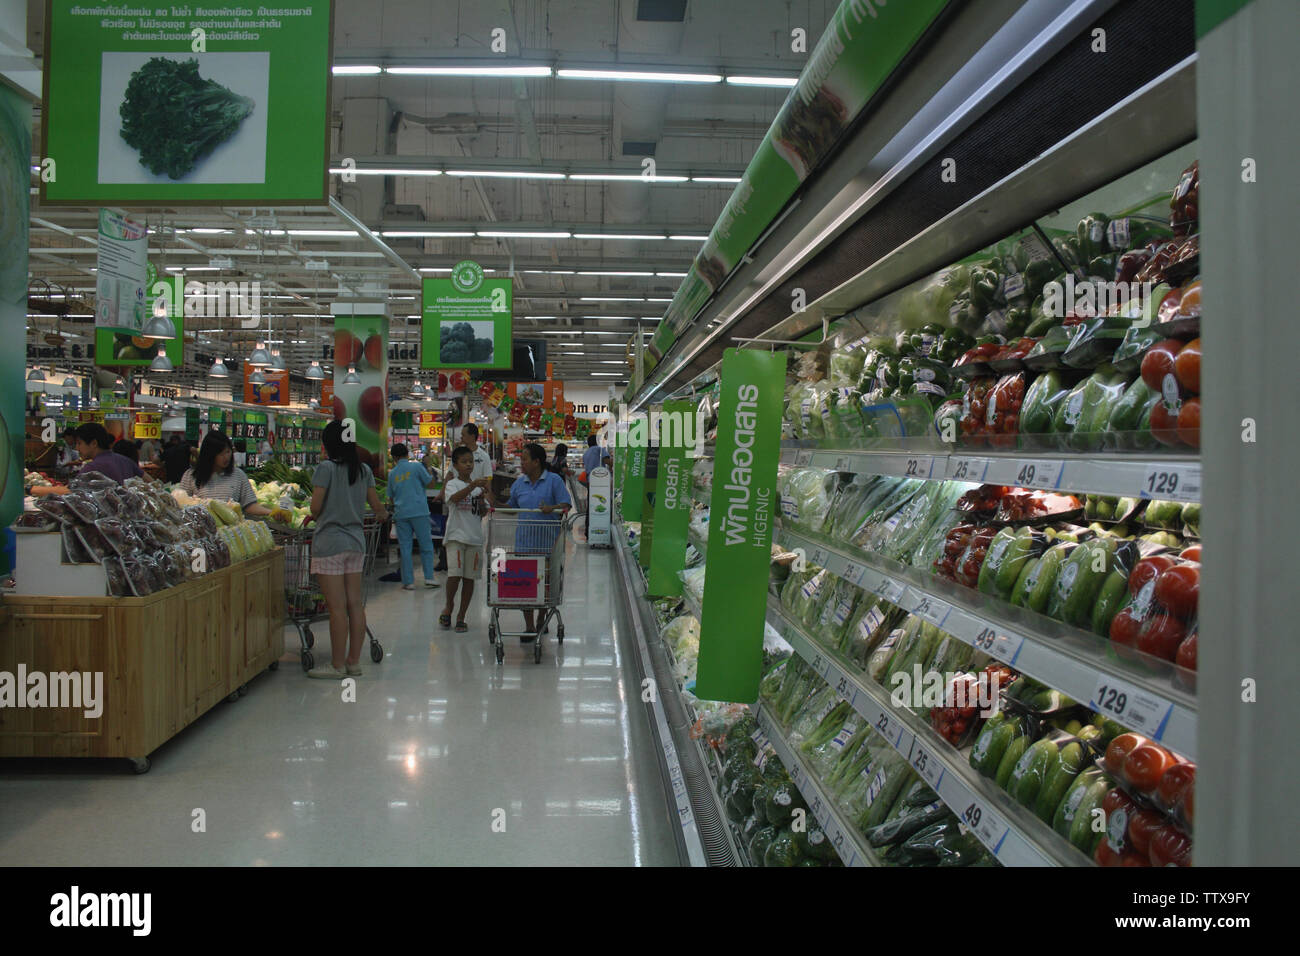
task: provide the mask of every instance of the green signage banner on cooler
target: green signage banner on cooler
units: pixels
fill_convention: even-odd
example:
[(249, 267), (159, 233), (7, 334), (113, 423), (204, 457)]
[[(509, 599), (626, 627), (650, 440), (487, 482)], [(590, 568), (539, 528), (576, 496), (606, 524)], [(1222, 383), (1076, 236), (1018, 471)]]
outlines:
[[(693, 402), (665, 402), (661, 419), (655, 502), (654, 533), (648, 575), (648, 592), (655, 596), (679, 596), (682, 592), (682, 583), (678, 575), (685, 563), (688, 523), (691, 510), (691, 461), (687, 456), (688, 445), (694, 441), (695, 408)], [(647, 540), (642, 540), (642, 552), (646, 549)]]
[(296, 0), (291, 6), (270, 8), (226, 0), (167, 6), (96, 5), (67, 0), (46, 3), (42, 147), (41, 204), (124, 205), (202, 204), (251, 205), (322, 203), (327, 199), (332, 10), (331, 0)]
[[(381, 316), (354, 316), (334, 315), (334, 332), (336, 378), (334, 388), (334, 418), (344, 420), (351, 419), (354, 423), (359, 456), (379, 478), (386, 473), (388, 441), (388, 412), (386, 387), (388, 368), (388, 318)], [(350, 366), (356, 369), (360, 384), (344, 384), (341, 372)]]
[(784, 354), (732, 349), (725, 351), (720, 375), (721, 391), (715, 452), (697, 678), (694, 693), (701, 699), (747, 703), (757, 700), (762, 667), (762, 650), (773, 531), (779, 504), (776, 488), (786, 367)]
[(466, 260), (455, 264), (450, 278), (425, 278), (422, 283), (421, 368), (449, 367), (475, 369), (511, 368), (513, 364), (512, 331), (512, 279), (485, 278), (482, 267), (474, 261)]
[(662, 358), (760, 236), (934, 20), (950, 0), (911, 0), (887, 4), (871, 0), (842, 0), (798, 80), (757, 150), (668, 308), (646, 355), (647, 371)]
[(659, 449), (656, 444), (646, 449), (642, 496), (641, 527), (640, 545), (638, 551), (638, 562), (644, 570), (648, 571), (651, 558), (655, 530), (657, 477), (658, 473)]
[(644, 502), (645, 470), (649, 443), (644, 424), (634, 418), (625, 437), (625, 447), (624, 451), (627, 462), (623, 477), (621, 509), (624, 521), (641, 521)]
[[(0, 328), (6, 341), (17, 344), (26, 338), (29, 226), (29, 191), (32, 142), (32, 106), (7, 86), (0, 84)], [(24, 510), (25, 400), (25, 350), (10, 346), (0, 355), (0, 462), (0, 526), (8, 527)]]

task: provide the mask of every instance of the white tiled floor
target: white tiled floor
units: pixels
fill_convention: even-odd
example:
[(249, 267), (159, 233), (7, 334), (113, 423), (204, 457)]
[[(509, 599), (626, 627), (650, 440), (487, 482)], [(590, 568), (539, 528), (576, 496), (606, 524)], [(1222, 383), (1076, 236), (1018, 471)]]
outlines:
[[(565, 605), (566, 639), (562, 648), (549, 636), (542, 664), (534, 665), (530, 648), (510, 639), (504, 666), (497, 666), (487, 639), (481, 587), (466, 636), (437, 628), (444, 591), (419, 588), (405, 593), (397, 583), (372, 586), (369, 623), (387, 651), (382, 664), (365, 666), (356, 703), (342, 703), (339, 684), (307, 679), (297, 664), (297, 631), (286, 628), (286, 656), (278, 671), (259, 676), (237, 703), (222, 703), (154, 754), (151, 772), (135, 777), (117, 761), (0, 761), (0, 864), (75, 865), (674, 865), (677, 859), (647, 720), (610, 621), (615, 569), (613, 556), (578, 545), (570, 551)], [(206, 812), (206, 833), (191, 832), (196, 807)], [(328, 644), (326, 625), (318, 625), (318, 648)]]

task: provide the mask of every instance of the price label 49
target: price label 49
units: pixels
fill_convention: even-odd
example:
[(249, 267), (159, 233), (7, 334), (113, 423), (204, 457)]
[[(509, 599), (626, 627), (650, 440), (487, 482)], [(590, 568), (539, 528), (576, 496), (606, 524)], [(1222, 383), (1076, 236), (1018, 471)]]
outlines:
[(1064, 462), (1057, 460), (1023, 460), (1015, 462), (1014, 484), (1018, 486), (1051, 489), (1055, 489), (1059, 483)]
[(1017, 659), (1024, 642), (1024, 638), (1006, 633), (988, 625), (980, 625), (970, 641), (974, 647), (1007, 664), (1013, 665)]
[(961, 811), (960, 816), (963, 823), (992, 851), (996, 852), (1009, 829), (998, 814), (985, 807), (977, 800), (972, 800)]

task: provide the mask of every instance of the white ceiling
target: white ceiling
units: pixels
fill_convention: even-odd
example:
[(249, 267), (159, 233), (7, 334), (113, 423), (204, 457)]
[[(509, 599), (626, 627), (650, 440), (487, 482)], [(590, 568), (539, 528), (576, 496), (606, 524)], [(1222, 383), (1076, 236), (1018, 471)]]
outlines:
[[(699, 238), (646, 240), (382, 237), (381, 232), (408, 229), (471, 232), (520, 229), (699, 237), (708, 233), (731, 193), (731, 184), (615, 182), (449, 176), (358, 176), (352, 185), (332, 174), (331, 193), (368, 230), (364, 236), (331, 208), (276, 210), (276, 225), (290, 234), (247, 229), (249, 217), (272, 210), (200, 208), (138, 211), (156, 231), (150, 259), (161, 267), (207, 266), (209, 256), (229, 256), (232, 269), (188, 273), (199, 280), (261, 278), (264, 300), (292, 371), (301, 372), (321, 352), (311, 333), (319, 314), (323, 334), (343, 282), (386, 282), (393, 298), (394, 329), (418, 322), (418, 286), (411, 269), (445, 269), (467, 257), (502, 275), (515, 266), (516, 336), (545, 331), (557, 377), (599, 385), (620, 381), (622, 350), (639, 317), (652, 329), (698, 249)], [(352, 158), (358, 166), (641, 174), (642, 146), (624, 155), (625, 142), (651, 143), (658, 175), (739, 176), (788, 92), (782, 88), (579, 80), (559, 77), (520, 79), (382, 75), (335, 77), (332, 86), (332, 166)], [(541, 63), (560, 68), (640, 67), (695, 72), (797, 76), (807, 54), (791, 52), (791, 29), (803, 27), (811, 50), (838, 3), (833, 0), (753, 0), (744, 4), (690, 0), (681, 23), (637, 20), (641, 0), (483, 0), (473, 3), (342, 0), (335, 13), (334, 58), (337, 65), (441, 66)], [(95, 209), (42, 209), (33, 195), (31, 274), (64, 290), (93, 290)], [(200, 352), (238, 357), (251, 351), (256, 333), (229, 319), (201, 321)], [(397, 362), (392, 374), (395, 388), (420, 375), (412, 363)], [(164, 377), (182, 384), (202, 376), (187, 348), (187, 369)], [(29, 343), (53, 330), (53, 318), (29, 319)], [(347, 237), (292, 235), (302, 230), (351, 230)], [(489, 50), (495, 27), (505, 30), (506, 53)], [(327, 260), (330, 271), (308, 271), (306, 260)], [(64, 332), (84, 331), (89, 323), (63, 320)], [(41, 49), (40, 30), (28, 27), (29, 46)], [(222, 234), (183, 232), (197, 228), (230, 230)], [(594, 275), (619, 271), (651, 273), (637, 276)], [(582, 330), (616, 331), (618, 335), (584, 335)]]

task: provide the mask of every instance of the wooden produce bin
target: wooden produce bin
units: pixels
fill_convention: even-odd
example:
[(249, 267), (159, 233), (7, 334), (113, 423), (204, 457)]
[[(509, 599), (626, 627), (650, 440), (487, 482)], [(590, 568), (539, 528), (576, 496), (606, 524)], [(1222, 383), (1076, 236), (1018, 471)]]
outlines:
[(119, 757), (131, 759), (137, 772), (147, 771), (149, 754), (262, 671), (274, 666), (284, 652), (284, 551), (279, 548), (143, 598), (6, 596), (0, 629), (0, 670), (16, 674), (21, 663), (28, 672), (103, 672), (102, 715), (88, 719), (81, 708), (0, 708), (0, 757)]

